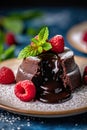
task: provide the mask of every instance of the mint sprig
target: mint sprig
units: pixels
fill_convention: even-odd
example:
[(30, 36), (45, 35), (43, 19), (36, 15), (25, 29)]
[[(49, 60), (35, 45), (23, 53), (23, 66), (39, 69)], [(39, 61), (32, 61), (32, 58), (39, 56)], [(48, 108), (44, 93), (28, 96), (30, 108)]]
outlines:
[[(11, 46), (5, 50), (3, 46), (4, 45), (0, 45), (0, 52), (1, 50), (0, 55), (0, 62), (10, 58), (12, 58), (16, 55), (14, 55), (15, 47), (14, 45)], [(2, 51), (1, 49), (2, 47)]]
[(47, 40), (49, 35), (49, 31), (47, 27), (43, 27), (45, 28), (42, 28), (38, 35), (38, 38), (41, 43), (47, 42), (45, 41)]
[(48, 27), (43, 27), (45, 28), (42, 28), (37, 36), (37, 37), (31, 39), (32, 44), (29, 45), (25, 47), (25, 48), (21, 50), (18, 56), (18, 58), (25, 58), (31, 56), (36, 56), (40, 54), (45, 50), (46, 51), (50, 50), (52, 47), (50, 43), (48, 42), (47, 41), (49, 34), (49, 32)]

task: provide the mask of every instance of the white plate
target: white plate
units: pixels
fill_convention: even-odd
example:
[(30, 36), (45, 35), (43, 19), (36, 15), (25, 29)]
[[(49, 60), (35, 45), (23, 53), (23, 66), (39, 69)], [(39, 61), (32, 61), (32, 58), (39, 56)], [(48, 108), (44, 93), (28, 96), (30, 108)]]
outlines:
[(67, 39), (70, 45), (77, 49), (78, 50), (82, 52), (87, 53), (87, 43), (82, 40), (83, 35), (86, 30), (87, 32), (87, 22), (82, 22), (82, 23), (75, 25), (69, 29), (69, 31), (67, 33)]
[[(77, 91), (73, 93), (73, 97), (70, 100), (63, 103), (57, 104), (48, 104), (42, 103), (38, 101), (32, 102), (23, 102), (18, 99), (15, 95), (14, 92), (14, 88), (15, 84), (11, 84), (13, 85), (0, 85), (0, 108), (4, 109), (11, 112), (24, 115), (40, 117), (62, 117), (67, 116), (74, 115), (82, 113), (87, 112), (87, 86), (84, 86)], [(1, 63), (0, 62), (0, 67), (4, 66), (8, 66), (8, 67), (12, 68), (16, 75), (17, 69), (21, 61), (16, 59), (12, 59), (10, 60), (5, 61)], [(87, 65), (87, 59), (85, 58), (79, 57), (75, 57), (75, 59), (80, 68), (81, 72), (83, 72), (84, 66)]]

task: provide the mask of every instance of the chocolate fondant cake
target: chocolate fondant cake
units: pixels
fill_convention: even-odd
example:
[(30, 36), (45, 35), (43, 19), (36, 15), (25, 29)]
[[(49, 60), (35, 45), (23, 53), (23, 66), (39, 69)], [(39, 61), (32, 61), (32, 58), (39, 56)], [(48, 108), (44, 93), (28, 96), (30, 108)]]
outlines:
[(65, 47), (64, 46), (64, 40), (63, 36), (59, 35), (56, 35), (49, 40), (48, 39), (49, 31), (47, 27), (43, 27), (45, 28), (42, 28), (38, 35), (32, 39), (32, 42), (20, 52), (19, 57), (22, 58), (23, 58), (23, 60), (18, 69), (16, 77), (16, 82), (22, 81), (25, 80), (29, 80), (33, 82), (33, 83), (36, 87), (36, 99), (43, 102), (48, 103), (57, 103), (65, 101), (71, 98), (71, 94), (76, 88), (80, 87), (81, 83), (81, 76), (80, 71), (78, 66), (75, 62), (74, 57), (74, 53), (69, 48)]
[(50, 103), (57, 103), (62, 102), (67, 100), (71, 97), (71, 93), (77, 88), (80, 87), (81, 83), (81, 77), (80, 73), (79, 68), (75, 62), (74, 57), (74, 53), (69, 48), (65, 47), (64, 50), (64, 52), (60, 53), (55, 53), (51, 51), (44, 52), (36, 56), (30, 56), (26, 58), (24, 58), (22, 63), (20, 65), (17, 72), (16, 79), (17, 82), (20, 81), (27, 79), (32, 81), (35, 85), (37, 90), (37, 94), (36, 98), (41, 101), (43, 102)]

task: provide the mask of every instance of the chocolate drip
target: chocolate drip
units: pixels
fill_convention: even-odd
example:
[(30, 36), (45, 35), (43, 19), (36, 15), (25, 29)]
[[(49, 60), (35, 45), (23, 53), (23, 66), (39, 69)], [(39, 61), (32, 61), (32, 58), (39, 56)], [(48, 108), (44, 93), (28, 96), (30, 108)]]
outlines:
[(52, 81), (47, 82), (42, 86), (40, 86), (40, 89), (38, 93), (39, 95), (36, 97), (41, 101), (47, 103), (58, 103), (63, 102), (69, 99), (70, 99), (71, 95), (71, 92), (68, 86), (67, 87), (66, 89), (65, 89), (61, 80), (59, 81), (61, 82), (58, 82), (54, 80)]
[(48, 103), (57, 103), (62, 102), (69, 99), (71, 97), (71, 93), (69, 89), (68, 88), (70, 87), (67, 87), (65, 88), (61, 79), (61, 74), (62, 76), (63, 70), (61, 64), (60, 58), (56, 55), (52, 53), (45, 53), (47, 54), (43, 54), (38, 57), (42, 60), (41, 61), (40, 65), (42, 69), (41, 70), (42, 75), (43, 79), (43, 83), (39, 86), (38, 87), (37, 99), (43, 102)]

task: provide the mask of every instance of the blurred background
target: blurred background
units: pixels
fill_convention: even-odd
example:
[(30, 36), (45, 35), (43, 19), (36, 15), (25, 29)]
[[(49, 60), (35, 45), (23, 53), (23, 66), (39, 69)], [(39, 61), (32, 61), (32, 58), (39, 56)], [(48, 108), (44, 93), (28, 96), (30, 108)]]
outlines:
[(44, 26), (48, 26), (50, 33), (50, 34), (49, 38), (57, 34), (60, 34), (64, 36), (65, 41), (65, 45), (71, 48), (75, 53), (75, 55), (83, 56), (87, 57), (87, 54), (81, 51), (81, 52), (76, 48), (72, 47), (69, 43), (68, 39), (67, 38), (67, 34), (70, 28), (77, 24), (87, 21), (87, 5), (85, 0), (80, 1), (80, 0), (56, 0), (50, 1), (50, 2), (47, 0), (42, 1), (38, 0), (29, 0), (16, 1), (7, 0), (9, 1), (2, 0), (0, 2), (0, 61), (2, 61), (11, 58), (17, 57), (21, 49), (23, 48), (30, 43), (31, 38), (38, 34), (39, 30)]

